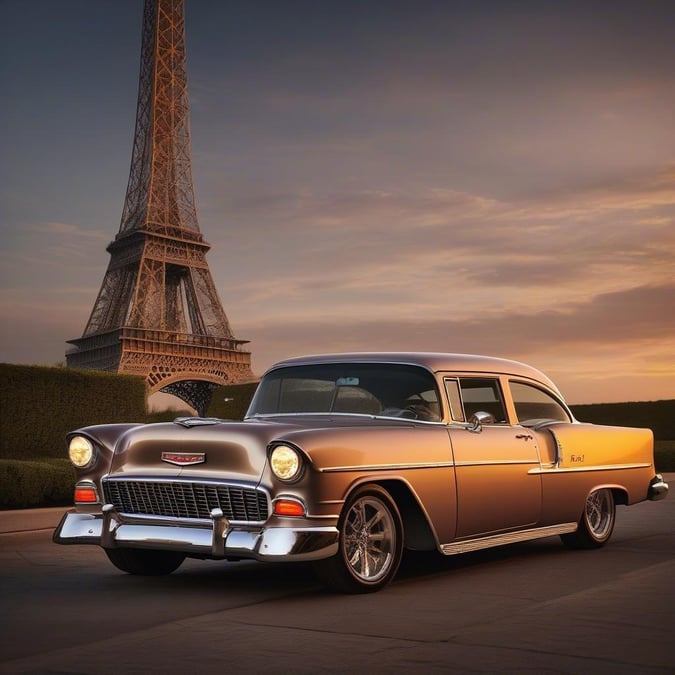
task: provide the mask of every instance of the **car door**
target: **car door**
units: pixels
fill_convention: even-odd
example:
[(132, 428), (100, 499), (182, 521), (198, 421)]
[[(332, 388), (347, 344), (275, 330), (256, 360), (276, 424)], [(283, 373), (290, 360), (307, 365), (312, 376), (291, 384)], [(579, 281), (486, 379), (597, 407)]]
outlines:
[[(504, 531), (534, 526), (540, 518), (542, 506), (541, 475), (529, 471), (540, 468), (540, 458), (535, 436), (531, 431), (520, 426), (512, 426), (508, 421), (499, 379), (495, 377), (458, 377), (446, 379), (446, 389), (451, 404), (453, 419), (458, 423), (449, 426), (455, 470), (457, 494), (457, 538), (484, 536)], [(476, 412), (488, 412), (493, 418), (474, 427), (468, 424)]]

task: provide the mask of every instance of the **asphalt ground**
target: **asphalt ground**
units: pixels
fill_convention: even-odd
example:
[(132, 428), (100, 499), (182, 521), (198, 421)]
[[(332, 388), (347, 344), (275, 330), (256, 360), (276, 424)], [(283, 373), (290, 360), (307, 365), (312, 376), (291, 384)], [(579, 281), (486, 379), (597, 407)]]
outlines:
[(0, 512), (0, 672), (35, 675), (258, 672), (275, 673), (446, 673), (664, 675), (674, 673), (675, 647), (671, 634), (675, 619), (675, 499), (672, 494), (664, 501), (620, 509), (612, 542), (600, 551), (567, 551), (556, 537), (453, 557), (423, 555), (411, 559), (391, 587), (371, 596), (343, 596), (326, 592), (303, 565), (264, 565), (251, 562), (224, 564), (193, 560), (169, 577), (135, 578), (114, 570), (98, 547), (54, 546), (50, 531), (66, 508)]
[(54, 507), (52, 508), (43, 508), (0, 511), (0, 534), (6, 534), (20, 532), (24, 532), (55, 528), (58, 524), (63, 514), (73, 507)]

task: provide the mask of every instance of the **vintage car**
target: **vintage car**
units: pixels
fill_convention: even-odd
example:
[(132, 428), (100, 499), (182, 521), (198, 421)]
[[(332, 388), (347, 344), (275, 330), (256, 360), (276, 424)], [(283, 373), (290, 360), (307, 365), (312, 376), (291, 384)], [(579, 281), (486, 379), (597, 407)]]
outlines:
[(132, 574), (158, 575), (173, 572), (186, 558), (273, 561), (312, 561), (321, 581), (347, 593), (380, 590), (395, 577), (404, 549), (436, 550), (445, 556), (557, 534), (571, 548), (596, 548), (608, 542), (615, 524), (615, 506), (665, 498), (669, 487), (655, 471), (651, 430), (601, 426), (577, 422), (553, 382), (541, 372), (522, 363), (483, 356), (425, 353), (362, 353), (294, 358), (275, 365), (262, 378), (243, 421), (188, 417), (161, 424), (112, 424), (83, 428), (69, 434), (69, 455), (78, 472), (74, 510), (66, 514), (53, 535), (58, 544), (94, 544), (102, 547), (115, 567)]

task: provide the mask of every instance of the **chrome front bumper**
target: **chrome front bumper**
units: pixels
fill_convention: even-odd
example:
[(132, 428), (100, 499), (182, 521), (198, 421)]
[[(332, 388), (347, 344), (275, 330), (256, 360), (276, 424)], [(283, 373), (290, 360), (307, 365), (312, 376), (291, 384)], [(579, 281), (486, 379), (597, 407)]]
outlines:
[(658, 474), (650, 481), (648, 492), (648, 499), (654, 501), (663, 499), (668, 495), (669, 485), (663, 479), (662, 475)]
[(101, 514), (66, 513), (54, 533), (53, 542), (60, 544), (85, 544), (98, 545), (104, 548), (139, 548), (176, 551), (195, 556), (217, 559), (232, 558), (246, 558), (264, 561), (306, 561), (330, 557), (338, 551), (338, 530), (334, 527), (264, 527), (257, 530), (234, 529), (218, 508), (211, 512), (211, 523), (205, 524), (176, 523), (157, 519), (127, 519), (115, 512), (113, 505), (104, 505)]

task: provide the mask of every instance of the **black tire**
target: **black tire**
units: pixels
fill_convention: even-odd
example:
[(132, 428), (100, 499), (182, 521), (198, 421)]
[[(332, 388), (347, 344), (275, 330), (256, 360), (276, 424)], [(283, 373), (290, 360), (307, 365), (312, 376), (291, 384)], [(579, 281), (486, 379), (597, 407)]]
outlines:
[(403, 525), (399, 511), (394, 501), (385, 490), (375, 485), (366, 485), (356, 489), (345, 505), (339, 521), (339, 541), (337, 555), (314, 563), (315, 570), (320, 580), (331, 589), (348, 593), (368, 593), (381, 590), (394, 578), (401, 561), (403, 550)]
[(177, 552), (141, 549), (116, 548), (112, 549), (104, 549), (106, 554), (113, 565), (122, 571), (130, 574), (148, 576), (157, 576), (170, 574), (178, 568), (185, 559), (185, 555)]
[(601, 488), (590, 493), (587, 498), (583, 513), (579, 522), (577, 532), (561, 535), (562, 542), (571, 549), (591, 549), (603, 547), (609, 540), (612, 534), (615, 523), (616, 507), (612, 491), (607, 488)]

